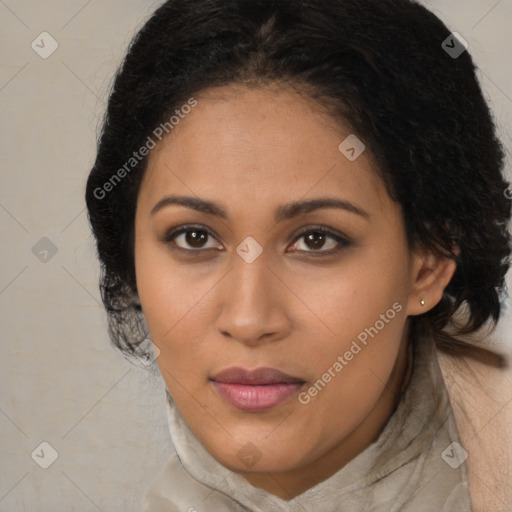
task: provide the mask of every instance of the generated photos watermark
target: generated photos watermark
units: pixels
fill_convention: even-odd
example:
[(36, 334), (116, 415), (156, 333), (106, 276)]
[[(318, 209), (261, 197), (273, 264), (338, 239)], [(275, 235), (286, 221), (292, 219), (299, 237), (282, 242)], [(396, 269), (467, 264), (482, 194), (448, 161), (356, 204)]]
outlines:
[(336, 360), (318, 380), (306, 390), (301, 392), (298, 396), (298, 399), (301, 404), (306, 405), (325, 388), (327, 384), (341, 372), (357, 354), (361, 352), (363, 348), (367, 346), (369, 338), (373, 339), (398, 313), (402, 311), (403, 307), (400, 303), (396, 302), (385, 313), (380, 315), (379, 320), (377, 320), (373, 326), (366, 328), (358, 334), (357, 339), (352, 341), (349, 349), (343, 355), (339, 355)]
[(175, 109), (175, 114), (170, 117), (168, 121), (162, 123), (153, 130), (152, 135), (148, 136), (145, 143), (136, 151), (133, 152), (133, 156), (128, 159), (123, 166), (118, 169), (101, 187), (97, 187), (93, 192), (95, 197), (100, 200), (104, 199), (114, 188), (118, 184), (150, 153), (150, 151), (156, 147), (157, 143), (156, 139), (160, 141), (175, 128), (198, 103), (196, 99), (192, 97), (179, 109)]

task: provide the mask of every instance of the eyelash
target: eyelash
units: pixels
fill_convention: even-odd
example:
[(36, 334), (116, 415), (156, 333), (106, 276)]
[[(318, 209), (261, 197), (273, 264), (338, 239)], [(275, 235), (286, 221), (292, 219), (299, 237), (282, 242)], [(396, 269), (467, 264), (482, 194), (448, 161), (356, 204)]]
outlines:
[[(336, 248), (328, 250), (313, 250), (307, 251), (299, 250), (291, 251), (298, 253), (306, 253), (314, 257), (332, 255), (351, 245), (351, 242), (346, 238), (322, 226), (310, 226), (305, 228), (295, 235), (293, 245), (295, 245), (299, 240), (307, 235), (321, 233), (333, 239), (338, 245)], [(170, 244), (181, 234), (193, 231), (200, 231), (205, 233), (210, 237), (216, 240), (216, 235), (209, 229), (203, 226), (195, 225), (189, 225), (171, 229), (164, 237), (162, 241), (165, 243)], [(182, 251), (188, 253), (202, 253), (213, 248), (203, 249), (185, 249), (174, 244), (173, 250)]]

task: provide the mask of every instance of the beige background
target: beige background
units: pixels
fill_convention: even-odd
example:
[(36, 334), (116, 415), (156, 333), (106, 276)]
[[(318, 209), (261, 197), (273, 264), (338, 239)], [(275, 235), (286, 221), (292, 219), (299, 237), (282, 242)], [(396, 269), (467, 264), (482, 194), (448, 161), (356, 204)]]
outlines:
[[(132, 365), (110, 346), (97, 285), (99, 272), (85, 211), (84, 192), (86, 177), (95, 157), (95, 143), (112, 76), (134, 31), (161, 2), (126, 0), (0, 0), (0, 152), (1, 158), (0, 219), (2, 258), (0, 273), (1, 356), (0, 367), (0, 512), (141, 511), (145, 489), (172, 452), (165, 416), (163, 382), (144, 368)], [(464, 36), (479, 67), (482, 84), (493, 107), (509, 155), (508, 176), (512, 146), (512, 35), (512, 0), (430, 0), (425, 2), (453, 29)], [(43, 30), (49, 33), (60, 45), (48, 59), (42, 59), (30, 46)], [(508, 307), (493, 340), (501, 347), (509, 347), (512, 313)], [(502, 392), (500, 402), (502, 409), (489, 422), (497, 422), (512, 406), (512, 390)], [(47, 441), (59, 456), (47, 470), (35, 463), (49, 461), (52, 450), (41, 443)], [(38, 243), (39, 252), (39, 258), (31, 249)]]

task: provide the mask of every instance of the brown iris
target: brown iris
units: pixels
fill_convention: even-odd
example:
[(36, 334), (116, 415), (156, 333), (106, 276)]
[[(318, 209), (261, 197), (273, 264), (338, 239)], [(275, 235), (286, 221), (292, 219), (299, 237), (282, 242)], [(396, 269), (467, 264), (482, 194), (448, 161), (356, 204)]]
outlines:
[(325, 234), (317, 232), (315, 232), (307, 235), (305, 238), (306, 243), (310, 248), (315, 249), (320, 249), (325, 243)]
[(209, 236), (207, 232), (203, 230), (188, 230), (185, 235), (186, 243), (193, 247), (201, 248), (204, 244)]

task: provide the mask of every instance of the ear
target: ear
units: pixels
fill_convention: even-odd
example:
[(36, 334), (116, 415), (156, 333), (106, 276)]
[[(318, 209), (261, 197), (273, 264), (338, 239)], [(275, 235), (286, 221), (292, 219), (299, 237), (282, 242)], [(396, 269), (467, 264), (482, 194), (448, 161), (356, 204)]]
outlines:
[[(455, 273), (457, 263), (452, 258), (427, 250), (417, 250), (413, 252), (412, 271), (411, 277), (412, 281), (412, 288), (408, 298), (406, 310), (406, 315), (420, 315), (434, 308), (440, 302), (444, 291)], [(460, 254), (460, 249), (455, 246), (453, 251), (456, 255)]]

